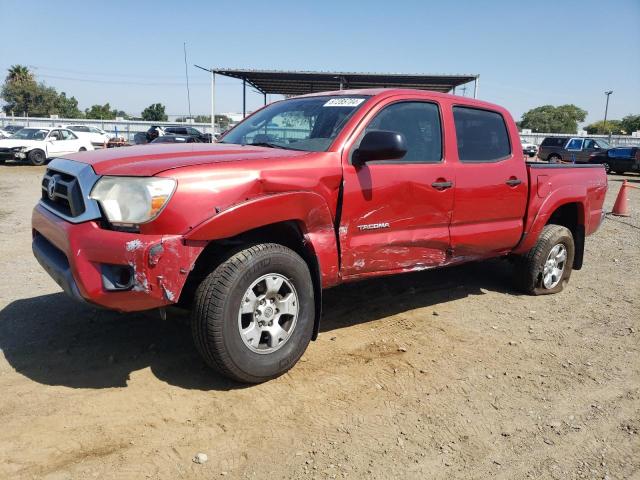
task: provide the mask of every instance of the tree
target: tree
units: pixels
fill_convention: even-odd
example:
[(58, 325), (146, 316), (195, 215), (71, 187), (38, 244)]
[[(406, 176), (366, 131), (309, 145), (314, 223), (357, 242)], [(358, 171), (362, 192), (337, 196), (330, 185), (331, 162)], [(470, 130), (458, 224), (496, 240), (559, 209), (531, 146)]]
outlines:
[(8, 74), (6, 78), (6, 82), (35, 82), (34, 75), (30, 71), (27, 66), (17, 64), (11, 66), (8, 70)]
[(65, 118), (82, 118), (82, 113), (78, 107), (78, 103), (77, 99), (73, 96), (69, 98), (67, 97), (65, 92), (61, 92), (56, 101), (56, 105), (57, 113), (60, 117)]
[(535, 132), (554, 133), (568, 133), (575, 134), (577, 131), (578, 123), (583, 122), (588, 112), (572, 104), (557, 106), (546, 105), (535, 108), (523, 114), (519, 127), (529, 129)]
[[(224, 131), (229, 128), (229, 126), (232, 122), (228, 116), (215, 114), (216, 127)], [(193, 118), (196, 123), (211, 123), (211, 115), (198, 115)]]
[(149, 106), (142, 111), (142, 119), (146, 121), (167, 121), (168, 118), (165, 112), (165, 106), (159, 103), (156, 103)]
[(85, 114), (86, 118), (95, 119), (107, 119), (111, 120), (116, 118), (118, 111), (114, 109), (112, 110), (109, 103), (102, 105), (93, 105), (89, 108), (85, 110)]
[(630, 134), (636, 131), (640, 131), (640, 115), (626, 115), (621, 121), (621, 126), (623, 130), (624, 130), (626, 134)]
[(609, 134), (609, 133), (618, 135), (624, 133), (624, 129), (620, 120), (607, 120), (605, 127), (604, 120), (599, 120), (601, 121), (594, 122), (584, 127), (588, 134), (592, 135), (595, 134)]
[(42, 83), (37, 83), (34, 76), (27, 67), (20, 65), (12, 65), (9, 70), (1, 90), (0, 95), (5, 102), (3, 109), (7, 114), (26, 115), (34, 117), (44, 117), (54, 114), (67, 118), (80, 116), (77, 100), (73, 97), (68, 98), (64, 92), (59, 94), (53, 87), (49, 87)]

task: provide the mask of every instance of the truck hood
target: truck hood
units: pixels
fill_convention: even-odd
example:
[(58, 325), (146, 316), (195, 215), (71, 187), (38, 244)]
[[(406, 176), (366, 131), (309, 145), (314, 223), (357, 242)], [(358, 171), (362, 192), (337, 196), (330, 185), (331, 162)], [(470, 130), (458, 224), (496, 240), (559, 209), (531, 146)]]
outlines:
[(83, 163), (90, 164), (98, 175), (137, 176), (152, 176), (167, 170), (183, 167), (214, 163), (292, 157), (309, 156), (309, 152), (246, 145), (220, 144), (199, 144), (153, 144), (125, 147), (104, 149), (77, 154), (65, 155), (67, 159)]

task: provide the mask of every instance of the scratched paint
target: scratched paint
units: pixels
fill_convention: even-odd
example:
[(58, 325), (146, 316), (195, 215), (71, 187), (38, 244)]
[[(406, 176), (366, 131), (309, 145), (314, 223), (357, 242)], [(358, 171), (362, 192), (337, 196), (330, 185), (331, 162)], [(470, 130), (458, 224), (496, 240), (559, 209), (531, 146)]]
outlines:
[(130, 241), (126, 243), (125, 247), (128, 252), (132, 252), (139, 249), (143, 247), (143, 243), (139, 239), (135, 239)]

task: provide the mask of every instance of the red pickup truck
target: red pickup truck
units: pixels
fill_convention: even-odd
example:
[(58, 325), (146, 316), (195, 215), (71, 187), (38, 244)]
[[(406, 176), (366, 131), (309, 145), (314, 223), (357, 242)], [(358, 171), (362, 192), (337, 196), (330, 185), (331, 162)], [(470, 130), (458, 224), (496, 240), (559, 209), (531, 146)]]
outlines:
[(533, 295), (561, 292), (572, 271), (582, 267), (585, 238), (600, 226), (607, 183), (603, 166), (525, 163), (516, 126), (508, 112), (499, 106), (466, 98), (423, 91), (382, 89), (342, 91), (302, 96), (270, 104), (237, 125), (216, 144), (170, 144), (107, 149), (52, 160), (42, 180), (42, 196), (33, 213), (33, 252), (40, 263), (67, 293), (90, 304), (126, 312), (178, 305), (191, 308), (193, 339), (206, 362), (224, 374), (242, 382), (262, 382), (291, 369), (318, 333), (322, 290), (347, 281), (434, 268), (494, 257), (515, 258), (515, 279), (520, 289)]

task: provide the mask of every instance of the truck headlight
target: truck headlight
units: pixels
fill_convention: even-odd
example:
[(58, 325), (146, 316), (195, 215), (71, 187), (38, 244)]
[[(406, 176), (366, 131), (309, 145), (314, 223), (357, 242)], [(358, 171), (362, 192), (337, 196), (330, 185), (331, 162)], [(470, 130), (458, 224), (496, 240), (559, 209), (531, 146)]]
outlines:
[(96, 183), (89, 197), (99, 202), (110, 223), (118, 225), (135, 225), (149, 222), (158, 216), (174, 192), (176, 185), (176, 181), (168, 178), (144, 177), (128, 177), (104, 176)]

